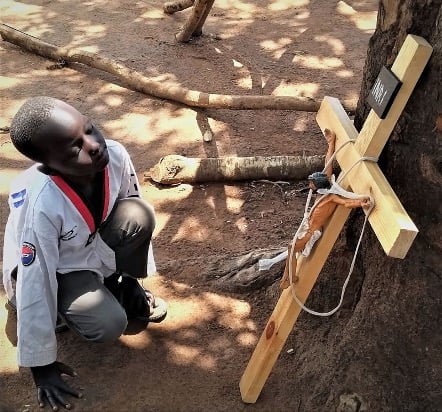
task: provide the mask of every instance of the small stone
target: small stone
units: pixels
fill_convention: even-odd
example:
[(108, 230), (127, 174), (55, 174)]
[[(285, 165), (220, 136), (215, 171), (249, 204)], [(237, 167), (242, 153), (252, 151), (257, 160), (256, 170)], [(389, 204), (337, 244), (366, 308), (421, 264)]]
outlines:
[(203, 139), (205, 142), (209, 142), (213, 140), (213, 135), (212, 131), (208, 130), (206, 130), (203, 134)]
[(359, 395), (355, 393), (349, 394), (342, 394), (340, 397), (340, 402), (335, 412), (363, 412), (367, 410), (366, 406), (362, 399)]

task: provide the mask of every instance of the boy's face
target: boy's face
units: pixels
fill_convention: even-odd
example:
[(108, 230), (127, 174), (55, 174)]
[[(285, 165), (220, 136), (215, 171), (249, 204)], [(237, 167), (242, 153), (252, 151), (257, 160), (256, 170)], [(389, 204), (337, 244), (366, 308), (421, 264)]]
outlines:
[(94, 126), (88, 118), (84, 116), (71, 106), (61, 101), (53, 109), (50, 120), (38, 138), (38, 144), (44, 149), (45, 157), (44, 164), (62, 175), (69, 177), (90, 177), (103, 170), (108, 163), (109, 157), (106, 144), (103, 136), (99, 130)]

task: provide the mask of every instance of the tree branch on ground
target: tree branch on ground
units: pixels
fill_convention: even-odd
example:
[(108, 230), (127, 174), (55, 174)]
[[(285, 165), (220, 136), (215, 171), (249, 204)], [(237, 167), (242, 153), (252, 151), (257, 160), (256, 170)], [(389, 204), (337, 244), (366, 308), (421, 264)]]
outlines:
[(200, 36), (202, 33), (202, 28), (207, 17), (213, 5), (214, 0), (196, 0), (192, 10), (192, 12), (181, 31), (175, 35), (177, 41), (184, 42), (188, 42), (192, 36)]
[[(312, 112), (316, 112), (319, 108), (321, 101), (308, 97), (261, 95), (230, 95), (212, 94), (185, 88), (178, 83), (152, 79), (113, 60), (93, 53), (73, 48), (60, 47), (43, 41), (4, 24), (0, 24), (0, 34), (4, 40), (16, 45), (30, 52), (59, 62), (78, 63), (109, 73), (117, 77), (128, 88), (151, 96), (176, 102), (192, 107), (239, 110), (260, 110), (264, 109), (277, 110), (292, 110)], [(350, 112), (354, 111), (356, 104), (355, 100), (343, 101), (344, 108)]]
[(195, 0), (176, 0), (178, 1), (173, 1), (167, 2), (164, 4), (163, 9), (164, 13), (168, 14), (170, 15), (175, 13), (186, 9), (193, 6)]

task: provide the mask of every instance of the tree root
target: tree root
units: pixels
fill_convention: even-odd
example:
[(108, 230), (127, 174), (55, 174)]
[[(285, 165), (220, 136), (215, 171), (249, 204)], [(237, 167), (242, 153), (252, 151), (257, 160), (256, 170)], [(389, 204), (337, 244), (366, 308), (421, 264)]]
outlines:
[(271, 258), (286, 250), (286, 248), (277, 248), (253, 251), (241, 256), (232, 257), (227, 260), (222, 258), (212, 262), (208, 265), (206, 275), (209, 280), (213, 281), (218, 289), (234, 292), (240, 292), (251, 291), (270, 286), (281, 277), (284, 267), (284, 261), (276, 264), (270, 269), (266, 271), (259, 271), (258, 266), (259, 259), (264, 259)]

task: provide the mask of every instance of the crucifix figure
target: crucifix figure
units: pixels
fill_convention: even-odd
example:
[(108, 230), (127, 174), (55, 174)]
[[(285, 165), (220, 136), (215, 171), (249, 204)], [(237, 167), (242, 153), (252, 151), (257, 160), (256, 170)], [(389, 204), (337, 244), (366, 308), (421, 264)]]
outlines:
[(297, 254), (302, 253), (303, 256), (309, 256), (314, 245), (321, 235), (323, 226), (333, 213), (338, 205), (351, 209), (361, 207), (365, 209), (369, 209), (374, 205), (372, 200), (369, 195), (353, 198), (349, 198), (341, 194), (333, 193), (328, 190), (332, 186), (333, 158), (335, 151), (336, 134), (329, 129), (325, 129), (324, 134), (328, 145), (328, 149), (325, 158), (325, 172), (316, 172), (308, 176), (309, 188), (320, 196), (313, 206), (308, 217), (302, 221), (301, 226), (296, 235), (295, 239), (289, 247), (289, 251), (283, 276), (281, 282), (281, 290), (290, 286), (289, 271), (290, 264), (292, 273), (296, 273), (297, 261)]
[[(388, 256), (398, 258), (405, 257), (418, 231), (375, 161), (379, 156), (432, 53), (432, 47), (426, 40), (418, 36), (408, 35), (405, 40), (391, 69), (401, 85), (385, 117), (381, 118), (371, 110), (360, 132), (357, 131), (338, 99), (329, 97), (324, 98), (316, 119), (322, 131), (332, 130), (336, 137), (336, 158), (342, 171), (340, 185), (346, 190), (351, 189), (353, 193), (370, 194), (374, 199), (375, 207), (369, 215), (368, 220), (381, 245)], [(301, 311), (300, 303), (304, 304), (351, 210), (338, 204), (323, 225), (323, 232), (310, 256), (300, 256), (295, 267), (289, 269), (296, 277), (296, 282), (282, 291), (280, 298), (260, 338), (239, 383), (243, 402), (255, 403)], [(286, 268), (292, 264), (288, 260)], [(296, 302), (292, 292), (297, 296)]]

